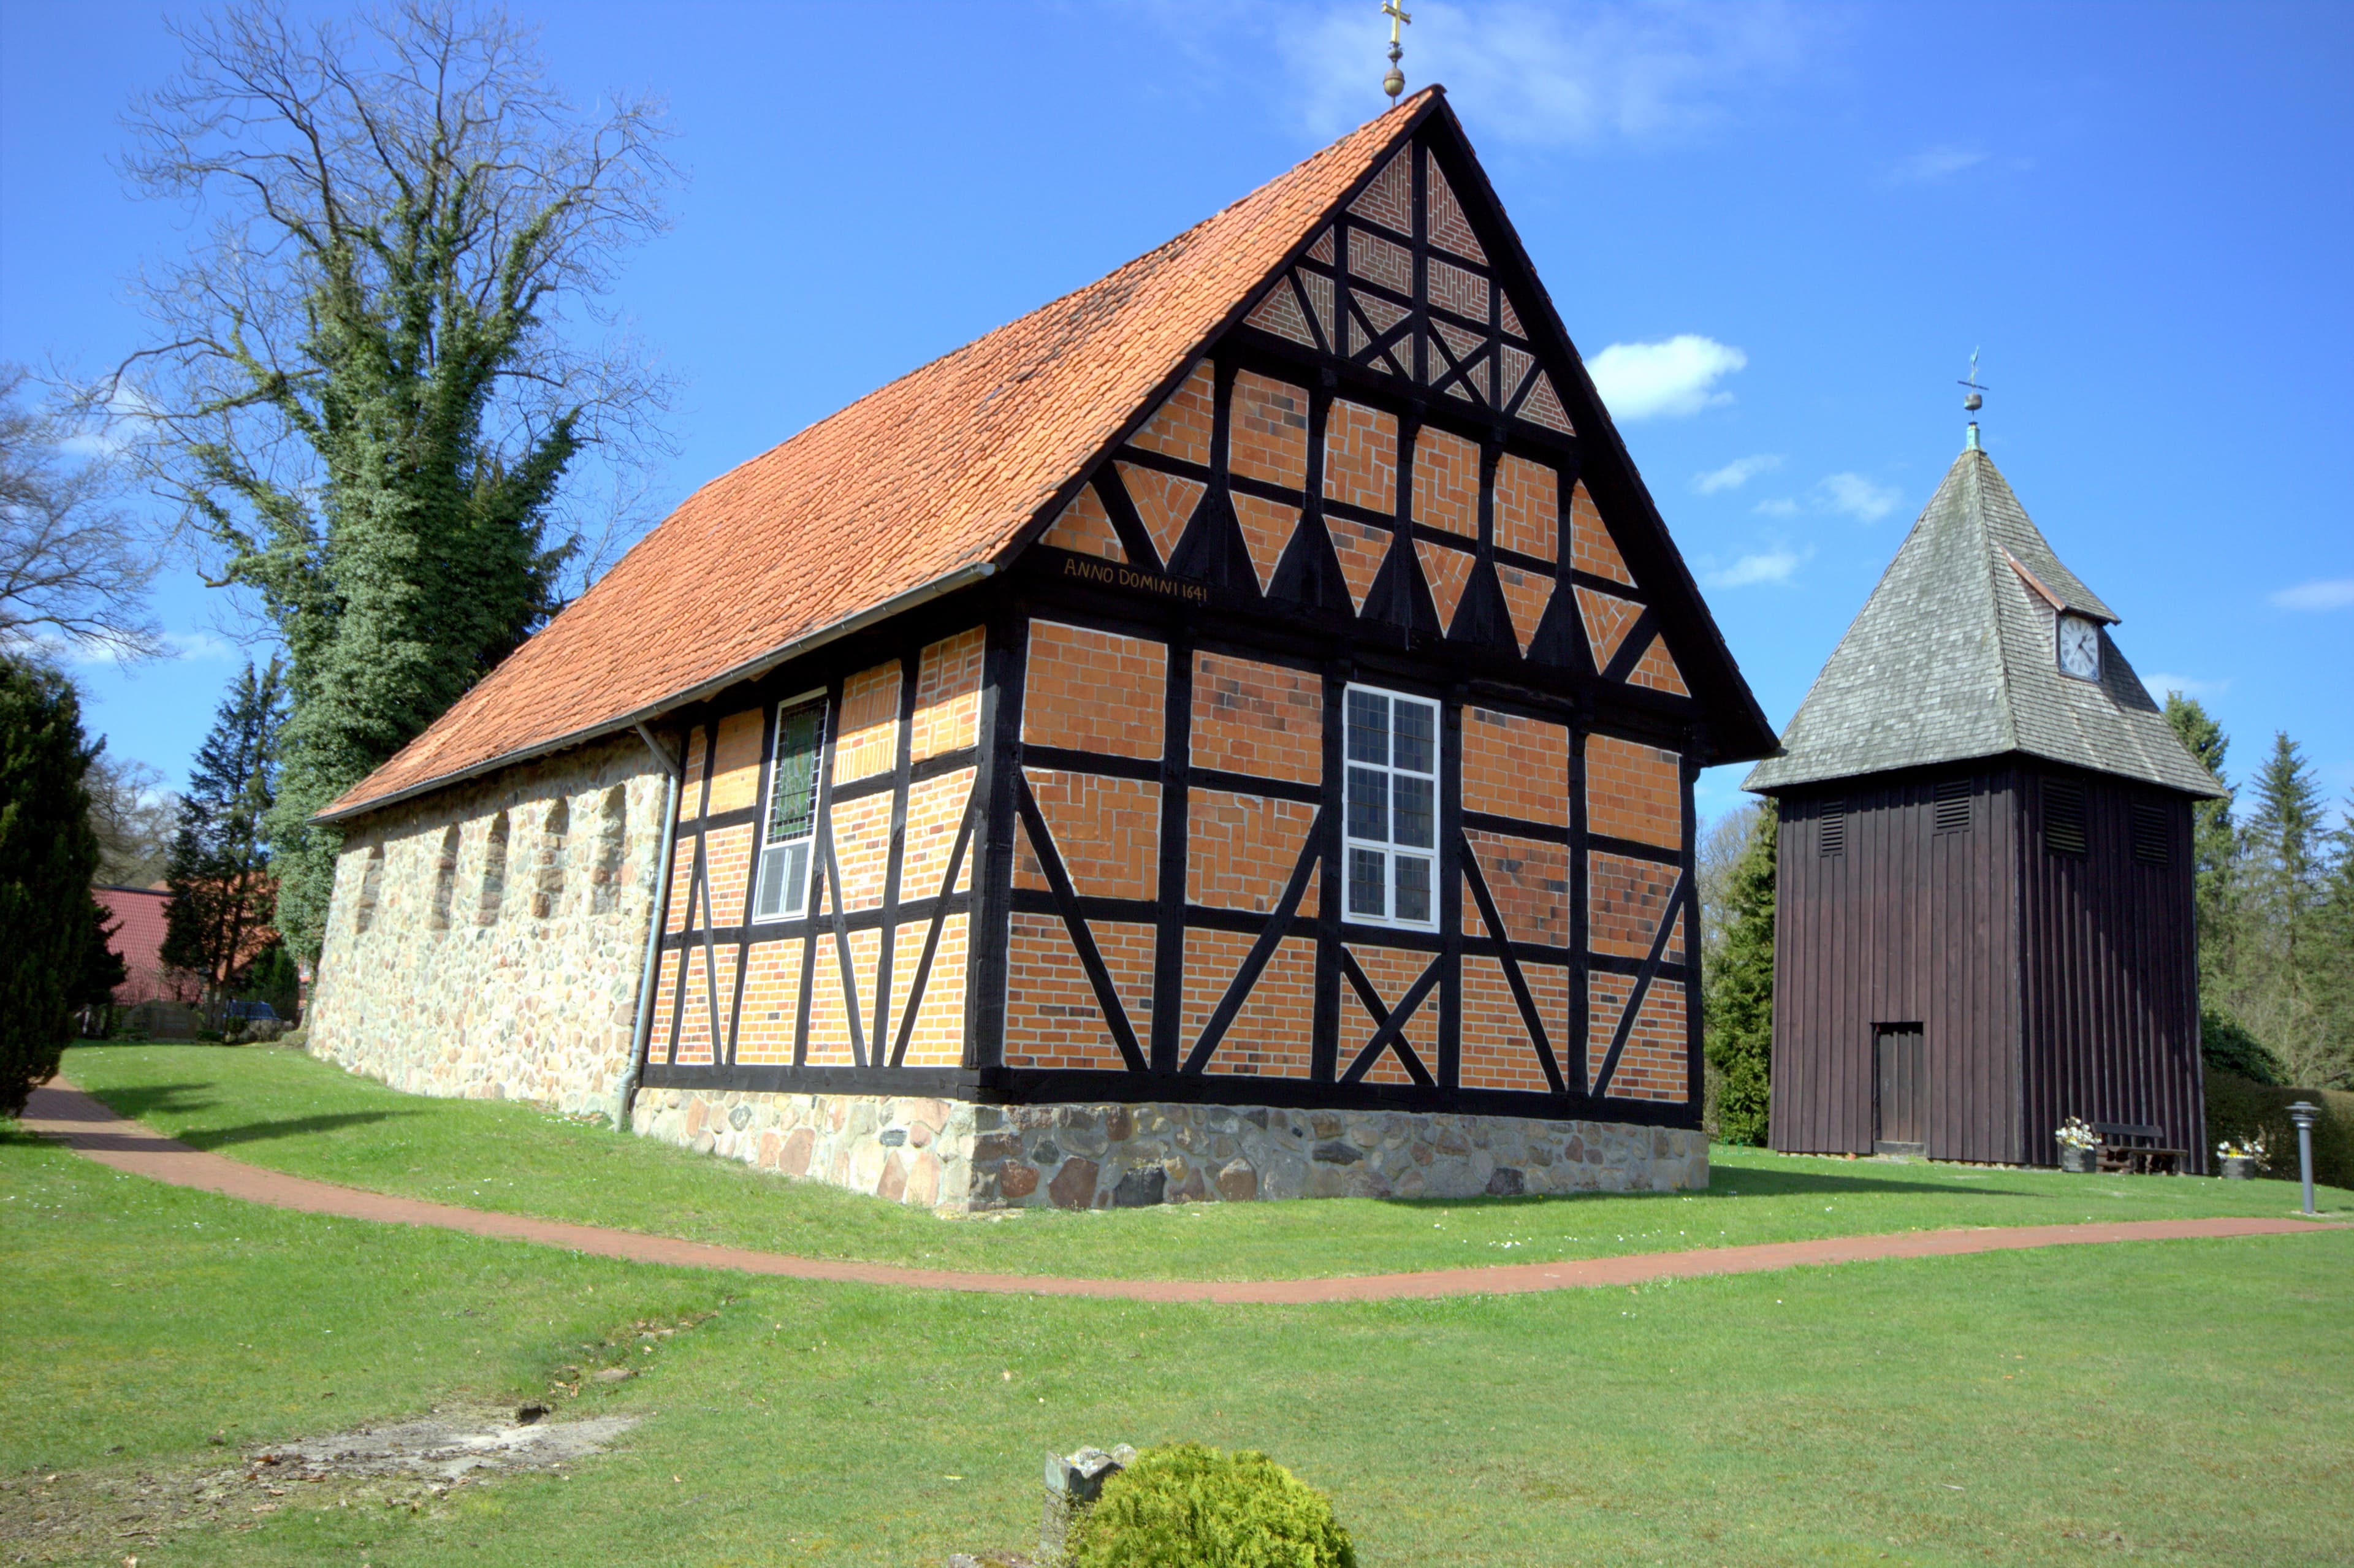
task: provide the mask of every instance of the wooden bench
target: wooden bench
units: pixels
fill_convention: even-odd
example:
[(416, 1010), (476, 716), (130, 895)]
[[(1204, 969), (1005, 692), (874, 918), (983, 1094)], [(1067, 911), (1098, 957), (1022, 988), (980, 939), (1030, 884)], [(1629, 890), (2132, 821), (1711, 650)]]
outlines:
[(2095, 1122), (2090, 1125), (2101, 1140), (2097, 1169), (2104, 1173), (2179, 1174), (2188, 1158), (2188, 1150), (2163, 1146), (2164, 1129), (2157, 1125)]

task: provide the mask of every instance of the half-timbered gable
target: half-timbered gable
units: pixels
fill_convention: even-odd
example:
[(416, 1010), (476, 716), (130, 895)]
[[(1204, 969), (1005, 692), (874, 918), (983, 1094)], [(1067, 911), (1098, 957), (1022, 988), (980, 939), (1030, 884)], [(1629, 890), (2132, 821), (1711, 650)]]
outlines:
[[(1768, 751), (1772, 738), (1451, 112), (1426, 92), (1158, 252), (917, 374), (823, 424), (713, 488), (774, 502), (797, 538), (868, 526), (841, 424), (863, 429), (874, 461), (961, 494), (928, 526), (921, 485), (898, 497), (912, 541), (818, 546), (871, 587), (767, 652), (696, 630), (714, 675), (599, 722), (639, 726), (674, 779), (671, 855), (641, 1018), (638, 1118), (647, 1128), (867, 1190), (948, 1204), (1345, 1191), (1441, 1191), (1692, 1179), (1701, 1144), (1691, 784), (1700, 766)], [(711, 574), (739, 570), (712, 535), (737, 531), (756, 581), (772, 550), (705, 493), (533, 643), (594, 643), (594, 623), (628, 612), (609, 584), (693, 536)], [(446, 758), (496, 747), (484, 729), (514, 692), (493, 692), (419, 742)], [(414, 783), (407, 754), (335, 810), (356, 820)], [(1040, 1118), (1129, 1131), (1037, 1144), (989, 1129)], [(1440, 1147), (1443, 1120), (1469, 1114), (1511, 1158)], [(929, 535), (982, 513), (1007, 521), (946, 556)], [(1204, 1150), (1240, 1139), (1250, 1180), (1217, 1178)]]

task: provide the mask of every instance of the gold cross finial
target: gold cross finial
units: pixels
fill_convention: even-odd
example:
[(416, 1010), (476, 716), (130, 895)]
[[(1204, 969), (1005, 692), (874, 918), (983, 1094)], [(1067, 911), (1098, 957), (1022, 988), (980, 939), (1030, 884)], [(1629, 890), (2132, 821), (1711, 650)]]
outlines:
[(1402, 57), (1400, 27), (1402, 24), (1411, 24), (1413, 17), (1398, 5), (1397, 0), (1383, 0), (1382, 13), (1391, 20), (1391, 40), (1387, 57), (1391, 63), (1383, 85), (1389, 98), (1394, 102), (1404, 90), (1405, 79), (1398, 63)]

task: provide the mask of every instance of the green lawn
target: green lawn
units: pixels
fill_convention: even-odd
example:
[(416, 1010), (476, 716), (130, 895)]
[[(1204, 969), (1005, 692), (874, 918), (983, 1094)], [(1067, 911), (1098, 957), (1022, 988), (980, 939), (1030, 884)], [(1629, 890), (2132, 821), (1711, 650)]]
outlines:
[[(45, 1474), (112, 1481), (205, 1461), (213, 1431), (249, 1444), (408, 1413), (448, 1399), (534, 1395), (567, 1368), (630, 1356), (644, 1374), (561, 1407), (643, 1416), (614, 1451), (560, 1476), (514, 1477), (453, 1494), (436, 1512), (338, 1506), (327, 1489), (299, 1489), (275, 1512), (72, 1559), (142, 1565), (938, 1564), (952, 1549), (1019, 1545), (1034, 1527), (1037, 1459), (1046, 1448), (1184, 1437), (1267, 1449), (1332, 1495), (1367, 1563), (2340, 1563), (2354, 1560), (2354, 1314), (2345, 1309), (2354, 1232), (2232, 1241), (2143, 1244), (1800, 1270), (1616, 1290), (1319, 1308), (1225, 1308), (929, 1294), (649, 1270), (515, 1244), (270, 1211), (145, 1182), (0, 1131), (1, 1530)], [(205, 1091), (236, 1127), (281, 1120), (287, 1104), (238, 1104), (227, 1074)], [(634, 1325), (714, 1313), (697, 1328), (637, 1351)], [(1294, 1205), (1351, 1225), (1340, 1204)], [(252, 1138), (242, 1155), (294, 1144)]]
[[(464, 1205), (812, 1255), (1013, 1272), (1138, 1277), (1254, 1278), (1373, 1273), (1928, 1228), (2291, 1212), (2299, 1202), (2292, 1183), (2082, 1176), (1914, 1163), (1787, 1158), (1719, 1146), (1707, 1193), (1400, 1202), (1342, 1200), (1277, 1204), (1191, 1204), (1107, 1213), (1023, 1212), (1004, 1219), (945, 1220), (505, 1103), (406, 1096), (288, 1050), (119, 1044), (82, 1046), (68, 1054), (66, 1073), (117, 1109), (196, 1146), (295, 1174)], [(2354, 1211), (2354, 1193), (2326, 1189), (2322, 1206)]]

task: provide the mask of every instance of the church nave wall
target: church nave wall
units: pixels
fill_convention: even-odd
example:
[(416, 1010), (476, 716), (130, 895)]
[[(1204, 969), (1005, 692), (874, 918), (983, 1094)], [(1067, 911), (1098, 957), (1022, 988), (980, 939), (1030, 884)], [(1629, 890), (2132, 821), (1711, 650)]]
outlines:
[(630, 1061), (641, 967), (661, 858), (663, 774), (634, 735), (525, 763), (364, 819), (348, 835), (340, 860), (306, 1040), (313, 1054), (408, 1091), (454, 1097), (526, 1099), (568, 1112), (610, 1112)]

